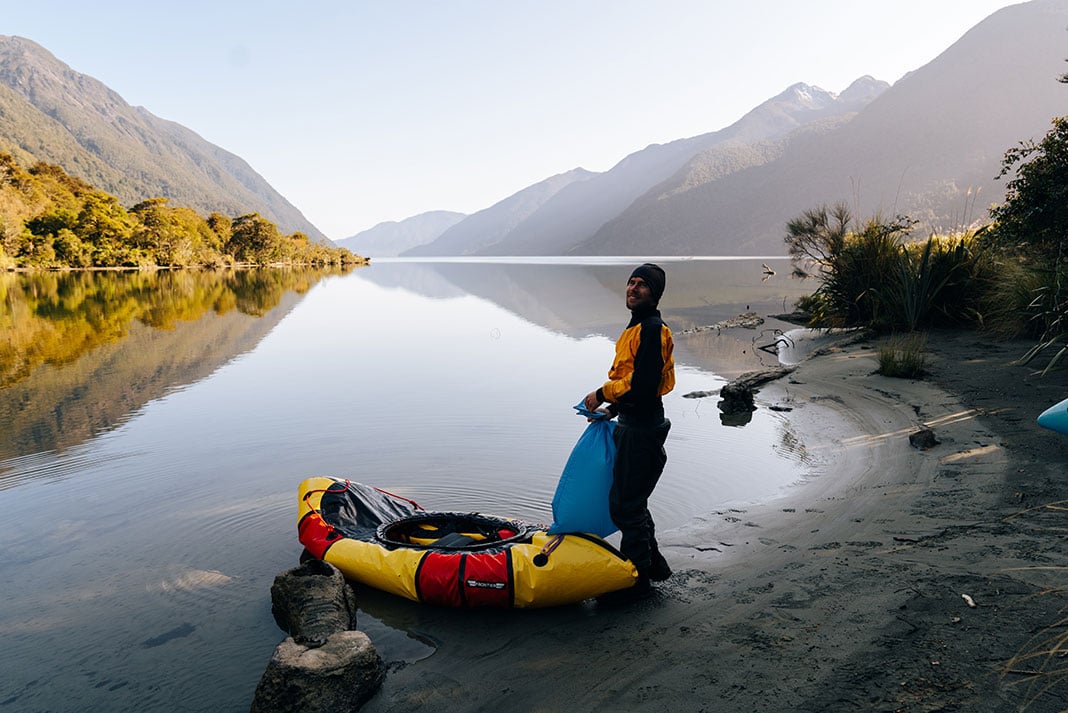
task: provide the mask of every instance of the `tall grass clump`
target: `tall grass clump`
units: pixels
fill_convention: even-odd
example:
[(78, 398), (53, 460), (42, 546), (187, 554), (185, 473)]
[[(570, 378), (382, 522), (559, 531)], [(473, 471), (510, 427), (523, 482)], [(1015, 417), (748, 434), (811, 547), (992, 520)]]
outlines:
[(994, 282), (985, 297), (987, 318), (985, 325), (994, 335), (1004, 338), (1019, 338), (1031, 340), (1034, 345), (1019, 358), (1019, 363), (1027, 364), (1044, 355), (1043, 374), (1058, 366), (1068, 355), (1068, 259), (1058, 254), (1037, 256), (1018, 251), (1005, 257), (1000, 266), (1004, 279)]
[(1019, 260), (1006, 255), (998, 264), (1000, 279), (992, 281), (982, 298), (983, 321), (981, 326), (994, 337), (1002, 339), (1033, 338), (1039, 336), (1044, 328), (1027, 314), (1036, 296), (1043, 288), (1041, 272)]
[(890, 377), (916, 379), (922, 378), (926, 372), (926, 355), (927, 334), (919, 332), (912, 332), (904, 335), (895, 335), (881, 341), (878, 347), (878, 364), (877, 373)]

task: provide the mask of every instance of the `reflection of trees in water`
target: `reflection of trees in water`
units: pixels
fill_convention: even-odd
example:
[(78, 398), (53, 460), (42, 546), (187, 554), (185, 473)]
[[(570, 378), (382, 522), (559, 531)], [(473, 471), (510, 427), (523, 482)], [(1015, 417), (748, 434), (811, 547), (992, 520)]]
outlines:
[(234, 357), (253, 348), (317, 281), (340, 270), (270, 270), (229, 271), (103, 272), (0, 274), (0, 423), (0, 459), (74, 445), (123, 422), (133, 411), (173, 389), (205, 377)]
[(0, 299), (4, 308), (0, 316), (0, 387), (7, 387), (25, 378), (41, 364), (66, 364), (107, 343), (124, 338), (134, 320), (157, 329), (173, 329), (177, 323), (196, 321), (209, 312), (222, 315), (234, 309), (246, 315), (262, 316), (279, 304), (285, 292), (305, 293), (319, 278), (338, 270), (271, 270), (231, 271), (99, 272), (0, 274)]

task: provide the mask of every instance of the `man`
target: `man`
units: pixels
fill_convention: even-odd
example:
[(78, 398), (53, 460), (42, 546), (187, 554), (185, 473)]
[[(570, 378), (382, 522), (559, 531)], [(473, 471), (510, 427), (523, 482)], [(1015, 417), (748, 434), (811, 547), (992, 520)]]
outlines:
[(616, 342), (615, 358), (609, 372), (609, 380), (585, 397), (584, 406), (592, 412), (606, 402), (610, 417), (619, 417), (614, 437), (617, 452), (609, 498), (610, 516), (621, 532), (620, 552), (635, 564), (639, 577), (634, 588), (620, 591), (621, 599), (635, 599), (652, 593), (650, 581), (665, 581), (672, 572), (657, 547), (654, 524), (648, 509), (648, 500), (659, 479), (667, 460), (664, 444), (671, 426), (664, 414), (662, 396), (672, 390), (675, 384), (672, 333), (661, 317), (658, 304), (666, 285), (664, 269), (647, 262), (633, 270), (626, 287), (626, 304), (631, 313), (631, 320)]

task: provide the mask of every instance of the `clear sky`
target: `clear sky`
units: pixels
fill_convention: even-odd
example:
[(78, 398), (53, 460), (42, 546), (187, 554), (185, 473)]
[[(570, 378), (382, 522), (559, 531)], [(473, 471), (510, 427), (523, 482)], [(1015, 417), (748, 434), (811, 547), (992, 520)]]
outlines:
[(403, 0), (189, 0), (170, 4), (138, 0), (0, 0), (0, 34), (23, 36), (39, 43), (75, 70), (101, 80), (131, 104), (181, 124), (245, 160), (330, 238), (343, 239), (383, 221), (399, 220), (434, 209), (473, 213), (549, 176), (578, 167), (602, 172), (641, 147), (723, 129), (760, 103), (799, 81), (838, 93), (863, 74), (892, 83), (935, 58), (978, 22), (1010, 3), (1006, 0)]

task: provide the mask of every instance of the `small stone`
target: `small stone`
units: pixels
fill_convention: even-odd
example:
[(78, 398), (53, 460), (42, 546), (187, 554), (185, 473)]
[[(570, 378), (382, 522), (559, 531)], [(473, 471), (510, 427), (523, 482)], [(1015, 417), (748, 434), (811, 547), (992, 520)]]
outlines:
[(927, 450), (935, 446), (940, 444), (933, 431), (928, 427), (923, 427), (909, 435), (909, 441), (912, 446), (921, 450)]

